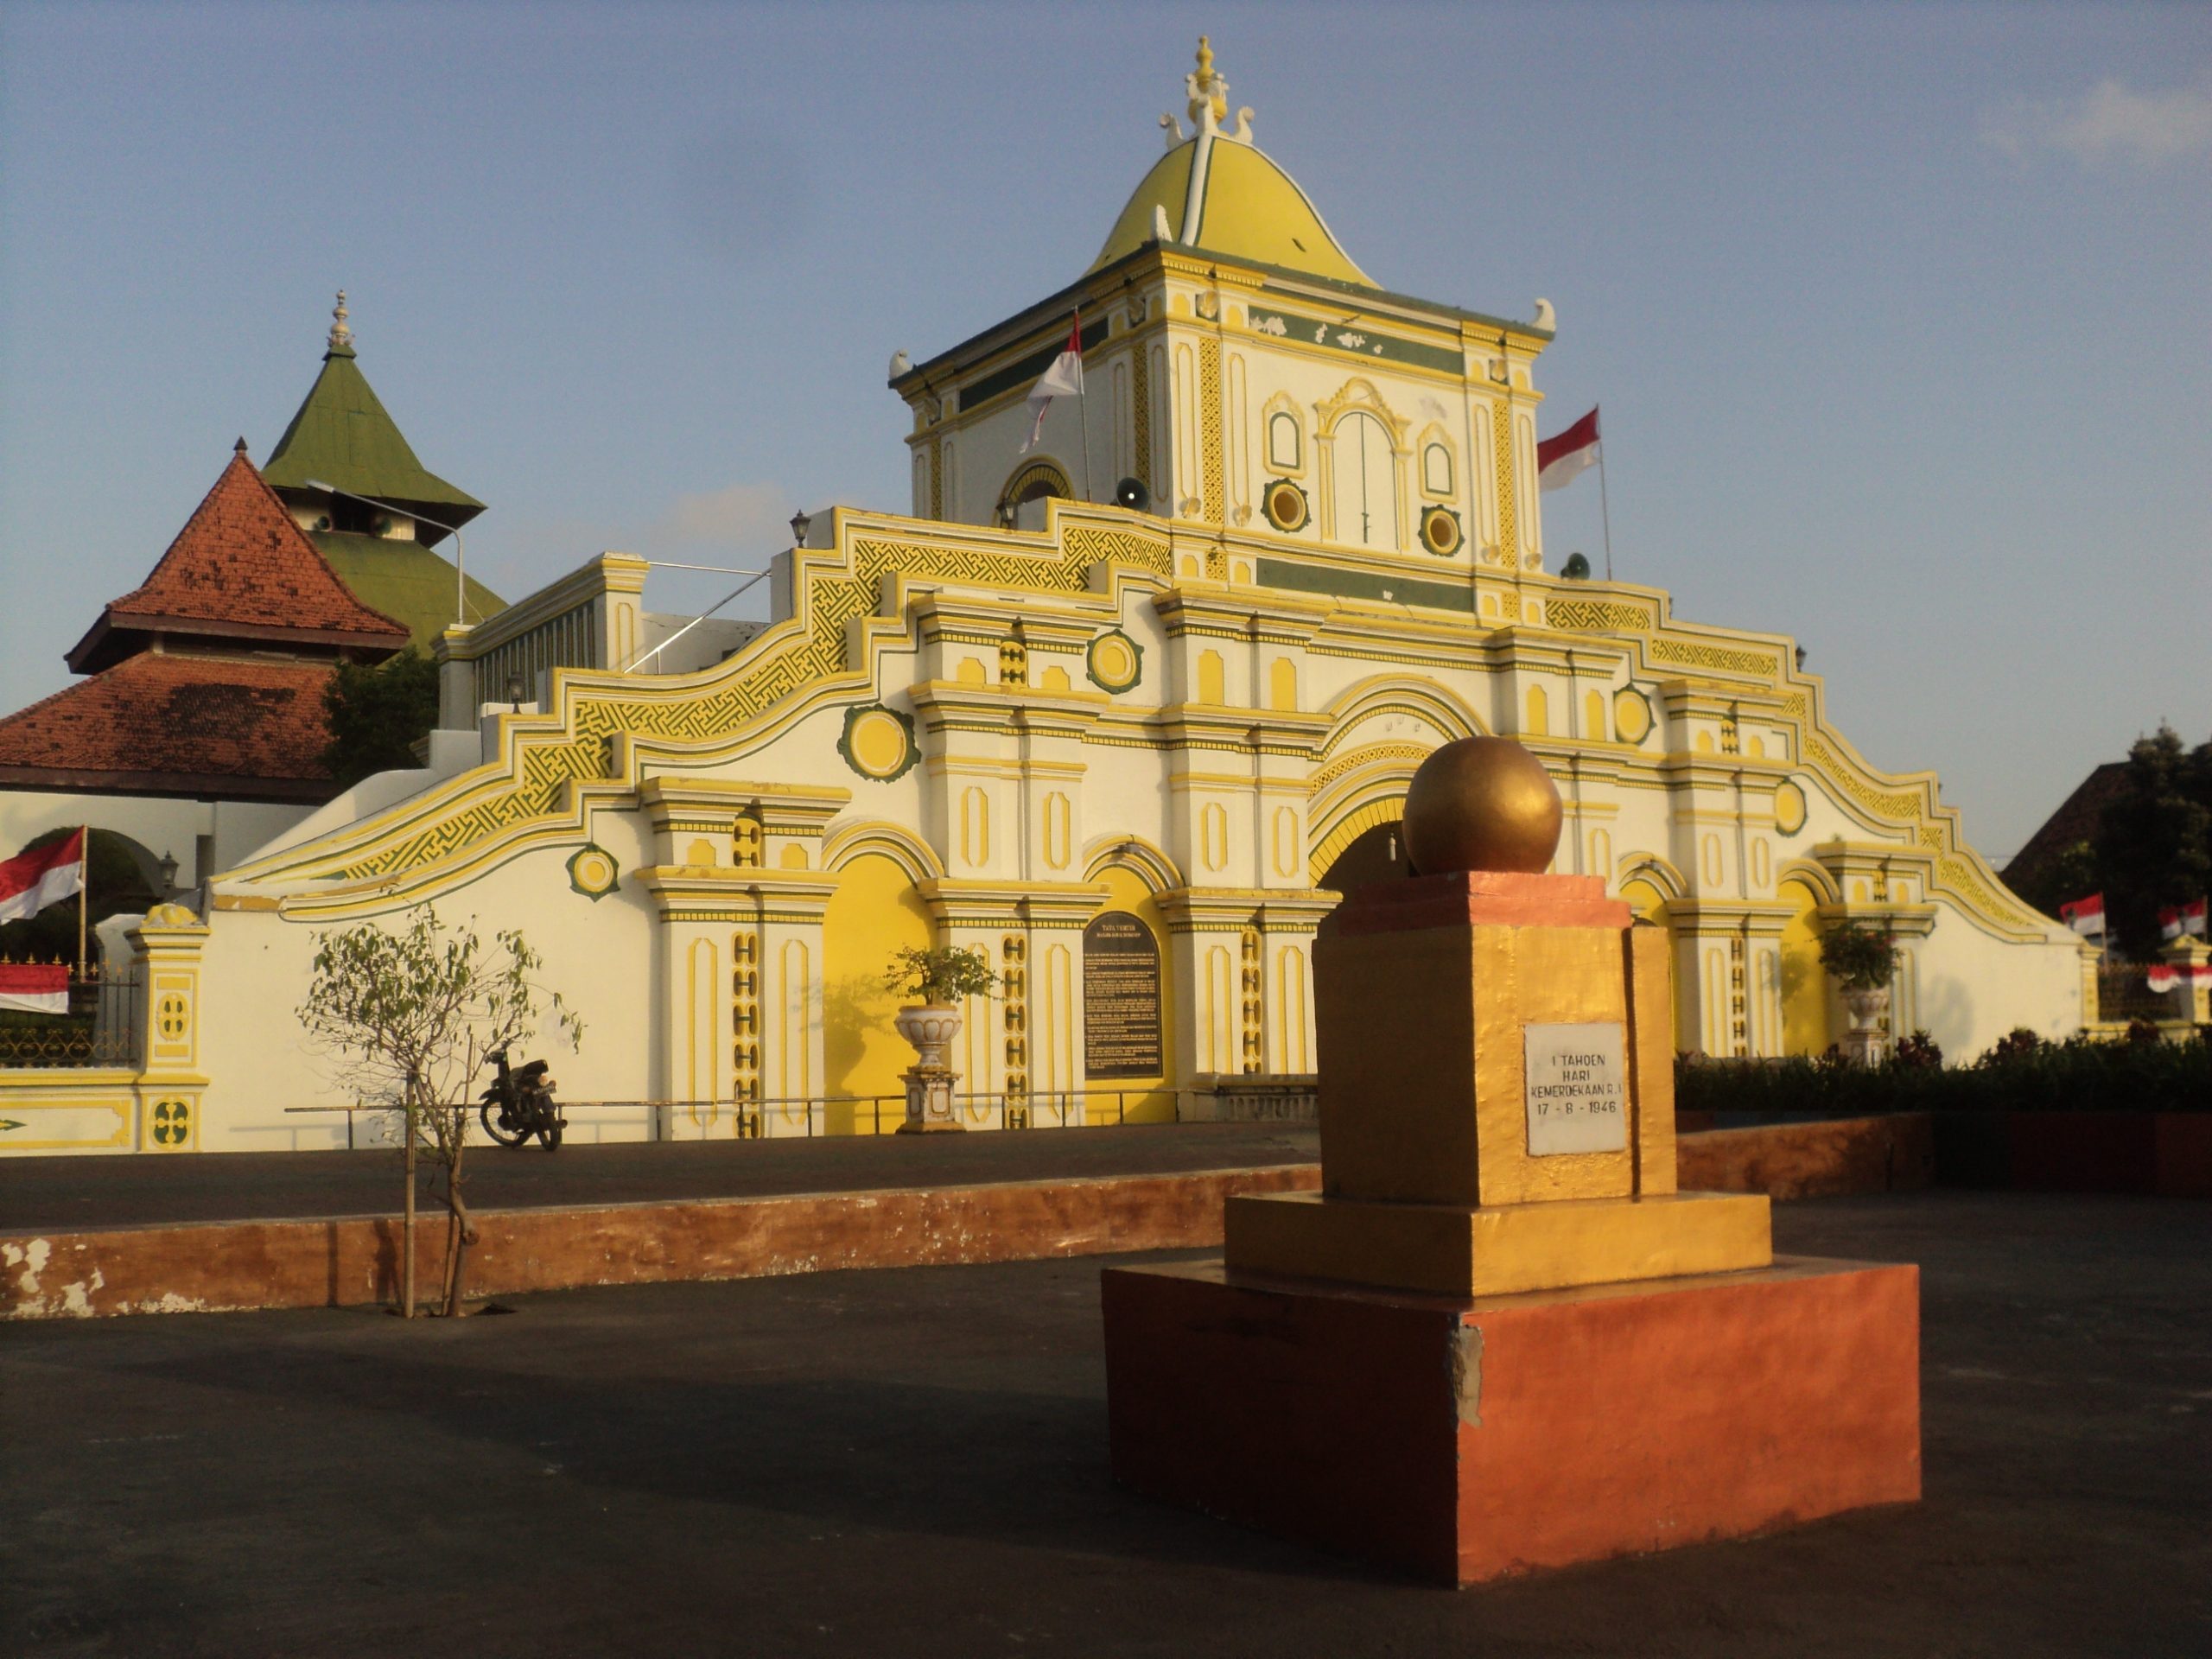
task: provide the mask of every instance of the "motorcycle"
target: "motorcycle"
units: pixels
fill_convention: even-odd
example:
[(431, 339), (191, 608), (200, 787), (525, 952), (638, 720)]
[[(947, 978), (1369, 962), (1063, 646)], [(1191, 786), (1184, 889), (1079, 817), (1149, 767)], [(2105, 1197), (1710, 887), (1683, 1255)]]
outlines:
[(480, 1119), (486, 1132), (499, 1145), (518, 1147), (537, 1135), (550, 1151), (559, 1147), (565, 1124), (553, 1096), (555, 1081), (548, 1073), (548, 1062), (538, 1058), (511, 1071), (508, 1062), (508, 1046), (503, 1045), (485, 1057), (497, 1066), (497, 1076), (481, 1095)]

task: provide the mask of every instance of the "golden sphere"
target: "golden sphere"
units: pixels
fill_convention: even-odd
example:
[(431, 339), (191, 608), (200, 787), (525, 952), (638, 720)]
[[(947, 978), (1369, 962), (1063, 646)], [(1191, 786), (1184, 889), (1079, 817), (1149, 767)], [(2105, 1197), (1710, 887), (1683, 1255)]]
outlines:
[(1419, 767), (1408, 789), (1402, 826), (1409, 857), (1419, 874), (1433, 874), (1465, 871), (1543, 872), (1549, 865), (1558, 844), (1563, 817), (1561, 798), (1541, 761), (1516, 741), (1479, 736), (1456, 741), (1435, 751)]

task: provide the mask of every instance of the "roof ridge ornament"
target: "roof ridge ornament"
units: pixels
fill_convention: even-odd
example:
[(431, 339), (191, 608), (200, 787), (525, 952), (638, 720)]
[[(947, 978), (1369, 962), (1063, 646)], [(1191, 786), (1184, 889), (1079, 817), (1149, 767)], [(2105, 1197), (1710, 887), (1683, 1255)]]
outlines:
[(346, 302), (346, 290), (340, 289), (336, 292), (336, 302), (332, 313), (334, 320), (327, 336), (327, 349), (333, 352), (343, 352), (350, 354), (353, 351), (353, 335), (347, 321), (349, 315)]
[(1198, 41), (1195, 70), (1185, 76), (1187, 112), (1200, 131), (1217, 130), (1227, 116), (1229, 82), (1214, 68), (1214, 56), (1208, 36), (1202, 35)]

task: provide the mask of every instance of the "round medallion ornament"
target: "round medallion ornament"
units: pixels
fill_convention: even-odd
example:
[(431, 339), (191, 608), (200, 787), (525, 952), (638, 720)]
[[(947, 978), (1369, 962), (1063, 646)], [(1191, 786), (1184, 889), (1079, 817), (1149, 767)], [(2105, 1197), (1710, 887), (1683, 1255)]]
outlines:
[(1424, 760), (1408, 786), (1402, 825), (1408, 853), (1416, 870), (1426, 875), (1471, 870), (1541, 874), (1548, 868), (1557, 849), (1563, 817), (1561, 798), (1540, 760), (1511, 739), (1477, 736), (1449, 743)]
[(1422, 543), (1432, 553), (1447, 556), (1459, 551), (1465, 540), (1458, 514), (1446, 508), (1436, 506), (1427, 509), (1420, 523)]
[(1113, 628), (1095, 638), (1086, 651), (1086, 672), (1090, 681), (1109, 694), (1118, 694), (1132, 689), (1140, 678), (1141, 669), (1141, 647), (1123, 631)]
[(619, 865), (613, 855), (595, 845), (588, 844), (571, 856), (566, 866), (573, 890), (596, 901), (615, 890), (619, 880)]
[(1649, 702), (1642, 693), (1632, 688), (1624, 688), (1616, 693), (1613, 701), (1614, 727), (1620, 741), (1639, 743), (1651, 730), (1654, 723)]
[(1808, 816), (1807, 801), (1802, 787), (1794, 781), (1785, 780), (1777, 787), (1774, 800), (1775, 827), (1783, 835), (1794, 835), (1804, 827)]
[(1297, 484), (1287, 480), (1277, 480), (1270, 481), (1263, 493), (1262, 507), (1269, 524), (1278, 531), (1294, 531), (1305, 527), (1310, 518), (1310, 506), (1304, 491)]
[(880, 703), (856, 707), (848, 710), (837, 749), (849, 766), (862, 776), (876, 781), (889, 781), (900, 776), (914, 764), (918, 755), (910, 717)]

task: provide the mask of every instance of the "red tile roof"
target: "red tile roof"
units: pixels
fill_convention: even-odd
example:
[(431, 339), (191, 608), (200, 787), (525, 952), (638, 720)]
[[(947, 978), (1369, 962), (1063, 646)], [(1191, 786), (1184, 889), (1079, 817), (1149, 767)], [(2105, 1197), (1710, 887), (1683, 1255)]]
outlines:
[(404, 625), (362, 603), (334, 573), (240, 449), (140, 588), (111, 602), (99, 621), (68, 656), (79, 672), (102, 667), (137, 646), (130, 636), (160, 632), (216, 638), (252, 638), (310, 645), (388, 651), (405, 643), (410, 632)]
[[(322, 799), (332, 792), (320, 755), (329, 741), (322, 696), (333, 669), (316, 663), (251, 660), (144, 652), (91, 677), (0, 721), (0, 783), (158, 792), (213, 792), (244, 798)], [(236, 789), (220, 789), (222, 780), (237, 780)]]
[(2080, 842), (2094, 841), (2105, 807), (2123, 794), (2127, 787), (2129, 767), (2125, 760), (2101, 764), (2084, 779), (2005, 866), (2002, 873), (2008, 884), (2037, 883), (2068, 850)]

